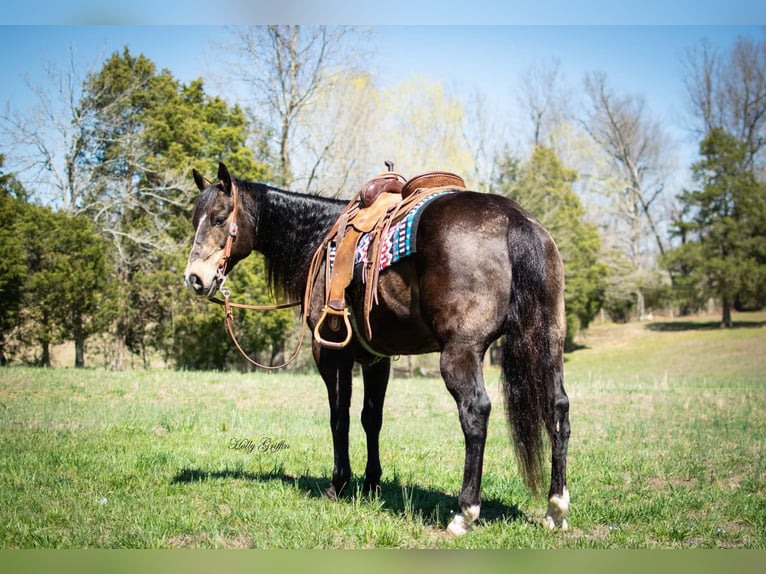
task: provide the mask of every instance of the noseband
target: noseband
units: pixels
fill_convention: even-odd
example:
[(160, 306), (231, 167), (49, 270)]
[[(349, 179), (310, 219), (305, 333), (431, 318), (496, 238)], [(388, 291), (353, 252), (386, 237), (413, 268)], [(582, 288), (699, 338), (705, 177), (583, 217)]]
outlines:
[(216, 278), (219, 284), (219, 289), (224, 296), (228, 299), (229, 291), (224, 291), (223, 286), (226, 279), (226, 269), (231, 256), (232, 247), (238, 232), (238, 226), (236, 220), (238, 208), (238, 189), (236, 184), (233, 179), (231, 182), (231, 191), (233, 202), (233, 207), (230, 216), (228, 233), (223, 252), (219, 260), (216, 274)]

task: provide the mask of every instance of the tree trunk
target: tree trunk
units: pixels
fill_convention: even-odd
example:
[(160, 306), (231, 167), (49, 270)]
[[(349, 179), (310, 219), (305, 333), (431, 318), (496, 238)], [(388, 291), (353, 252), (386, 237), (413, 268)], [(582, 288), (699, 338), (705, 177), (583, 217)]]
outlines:
[(121, 371), (125, 369), (125, 356), (126, 352), (125, 337), (125, 326), (122, 320), (117, 321), (114, 339), (115, 346), (114, 349), (114, 355), (112, 365), (112, 370)]
[(280, 342), (272, 344), (270, 360), (269, 365), (273, 367), (277, 364), (277, 360), (283, 362), (284, 360), (285, 341)]
[(278, 170), (280, 180), (279, 185), (289, 188), (292, 183), (290, 161), (289, 143), (290, 125), (289, 120), (286, 116), (282, 121), (280, 139), (280, 156)]
[(51, 362), (50, 345), (49, 341), (42, 341), (41, 344), (42, 348), (41, 365), (42, 367), (51, 368)]
[(639, 289), (636, 295), (636, 306), (637, 318), (639, 321), (643, 321), (645, 316), (645, 301), (643, 291)]
[(732, 328), (732, 320), (731, 316), (732, 308), (732, 302), (728, 297), (724, 297), (722, 301), (722, 321), (721, 326), (724, 328)]
[(78, 334), (75, 337), (75, 368), (84, 368), (85, 364), (84, 360), (84, 356), (85, 336)]

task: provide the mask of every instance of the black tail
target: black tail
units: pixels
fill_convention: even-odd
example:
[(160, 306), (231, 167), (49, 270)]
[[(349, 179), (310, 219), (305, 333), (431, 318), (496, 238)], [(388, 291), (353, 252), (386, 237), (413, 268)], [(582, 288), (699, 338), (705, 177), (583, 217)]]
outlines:
[(556, 367), (553, 363), (551, 349), (551, 314), (546, 295), (546, 249), (536, 227), (525, 220), (509, 232), (509, 251), (512, 269), (512, 288), (509, 312), (502, 343), (502, 383), (507, 416), (521, 473), (529, 489), (538, 494), (543, 483), (544, 456), (546, 449), (542, 431), (552, 426), (552, 404)]

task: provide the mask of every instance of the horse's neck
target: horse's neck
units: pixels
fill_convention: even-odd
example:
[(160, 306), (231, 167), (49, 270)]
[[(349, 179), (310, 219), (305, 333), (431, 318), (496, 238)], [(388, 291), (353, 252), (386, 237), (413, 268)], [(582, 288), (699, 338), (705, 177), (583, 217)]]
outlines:
[(263, 255), (269, 256), (269, 247), (278, 253), (283, 253), (288, 246), (284, 244), (285, 239), (298, 241), (302, 248), (317, 247), (345, 207), (345, 202), (314, 196), (272, 189), (269, 188), (260, 204), (261, 209), (258, 215), (259, 239), (266, 250)]
[(269, 188), (256, 203), (258, 212), (253, 214), (258, 226), (256, 242), (266, 261), (273, 287), (293, 296), (304, 289), (312, 256), (346, 205), (346, 202), (309, 195), (300, 194)]

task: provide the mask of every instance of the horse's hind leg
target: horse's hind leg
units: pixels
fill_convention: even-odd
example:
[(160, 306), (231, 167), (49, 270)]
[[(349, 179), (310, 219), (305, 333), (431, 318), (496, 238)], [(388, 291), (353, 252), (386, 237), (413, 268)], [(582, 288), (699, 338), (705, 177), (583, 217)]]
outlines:
[(568, 443), (570, 434), (569, 411), (569, 400), (564, 390), (562, 377), (558, 375), (553, 402), (553, 426), (549, 431), (552, 449), (551, 484), (549, 494), (549, 502), (546, 517), (546, 522), (549, 528), (560, 527), (566, 531), (568, 527), (566, 516), (569, 506), (569, 494), (566, 484), (566, 472)]
[(383, 406), (390, 373), (390, 359), (386, 358), (379, 360), (371, 365), (363, 367), (364, 393), (364, 402), (361, 417), (361, 421), (367, 437), (367, 460), (364, 485), (364, 492), (376, 492), (380, 487), (380, 480), (382, 472), (379, 455), (379, 436), (382, 425)]
[(482, 352), (469, 346), (446, 347), (441, 353), (441, 372), (448, 390), (456, 401), (465, 443), (465, 454), (463, 484), (458, 502), (461, 510), (448, 525), (448, 532), (457, 535), (465, 534), (479, 517), (480, 509), (480, 496), (483, 460), (491, 403), (484, 386), (482, 371)]
[(552, 330), (551, 354), (553, 374), (550, 379), (552, 386), (552, 417), (548, 417), (548, 431), (551, 441), (552, 452), (551, 477), (548, 508), (545, 519), (549, 528), (559, 527), (566, 531), (568, 527), (566, 517), (569, 507), (569, 494), (566, 482), (567, 452), (570, 433), (569, 410), (569, 399), (564, 389), (563, 372), (563, 344), (565, 329), (565, 322), (562, 299), (560, 296), (552, 305), (553, 316), (556, 320)]

